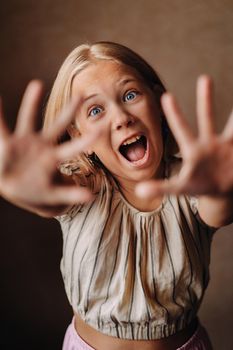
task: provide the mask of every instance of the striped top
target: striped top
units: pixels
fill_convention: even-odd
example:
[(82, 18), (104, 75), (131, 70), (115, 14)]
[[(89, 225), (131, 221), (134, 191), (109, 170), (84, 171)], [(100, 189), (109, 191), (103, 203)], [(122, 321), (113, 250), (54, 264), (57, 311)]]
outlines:
[(86, 323), (105, 334), (125, 339), (143, 340), (160, 339), (171, 335), (183, 329), (196, 315), (209, 280), (210, 248), (214, 230), (202, 222), (197, 211), (197, 198), (187, 196), (165, 196), (160, 207), (151, 212), (140, 212), (129, 204), (118, 189), (105, 176), (100, 191), (92, 203), (72, 207), (67, 214), (58, 217), (62, 228), (64, 242), (61, 269), (67, 295), (70, 303), (74, 309)]

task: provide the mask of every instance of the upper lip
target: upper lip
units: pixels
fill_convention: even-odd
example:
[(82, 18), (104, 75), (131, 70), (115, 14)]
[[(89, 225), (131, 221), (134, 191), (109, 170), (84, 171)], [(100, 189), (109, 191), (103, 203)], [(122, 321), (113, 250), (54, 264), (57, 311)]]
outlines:
[(131, 134), (124, 138), (118, 146), (118, 150), (119, 150), (121, 146), (122, 146), (125, 141), (133, 137), (144, 135), (145, 134), (141, 132), (137, 132), (132, 134)]

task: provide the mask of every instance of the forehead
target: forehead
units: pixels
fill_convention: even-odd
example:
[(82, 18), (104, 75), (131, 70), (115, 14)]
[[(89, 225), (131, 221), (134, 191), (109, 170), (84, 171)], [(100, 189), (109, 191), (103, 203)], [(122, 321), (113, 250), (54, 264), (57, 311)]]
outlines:
[(139, 82), (143, 82), (142, 78), (136, 70), (129, 66), (114, 61), (108, 60), (100, 60), (92, 63), (82, 71), (76, 75), (73, 81), (72, 88), (72, 93), (84, 93), (89, 92), (106, 87), (110, 86), (114, 87), (130, 80), (134, 80)]

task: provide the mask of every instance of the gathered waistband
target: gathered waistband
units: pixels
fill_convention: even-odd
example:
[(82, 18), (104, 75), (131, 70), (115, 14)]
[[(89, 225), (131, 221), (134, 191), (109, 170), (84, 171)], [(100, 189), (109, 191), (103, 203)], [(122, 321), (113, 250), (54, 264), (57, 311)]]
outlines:
[[(204, 327), (199, 323), (198, 324), (197, 329), (191, 337), (185, 344), (178, 348), (176, 349), (179, 350), (213, 350), (210, 340), (206, 331)], [(67, 329), (64, 340), (62, 350), (96, 350), (88, 344), (80, 337), (75, 328), (75, 323), (74, 325), (75, 318), (73, 318), (72, 322)]]

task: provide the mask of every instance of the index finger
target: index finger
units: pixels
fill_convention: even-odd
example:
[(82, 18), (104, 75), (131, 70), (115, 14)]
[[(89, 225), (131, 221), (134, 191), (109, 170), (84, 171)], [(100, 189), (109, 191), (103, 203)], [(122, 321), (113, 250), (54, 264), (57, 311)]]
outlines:
[(182, 193), (184, 191), (183, 186), (178, 176), (173, 177), (169, 179), (157, 180), (149, 180), (144, 182), (140, 182), (140, 183), (136, 185), (136, 190), (135, 188), (136, 193), (140, 198), (144, 198), (152, 200), (156, 197), (161, 196), (167, 194), (174, 194), (178, 195)]
[(28, 85), (25, 91), (19, 111), (15, 129), (16, 135), (25, 135), (35, 130), (36, 119), (42, 97), (43, 91), (43, 85), (41, 81), (37, 80), (32, 80)]
[(162, 95), (161, 102), (167, 120), (170, 128), (175, 137), (176, 140), (180, 148), (181, 152), (185, 150), (190, 143), (194, 141), (195, 138), (180, 108), (179, 107), (175, 98), (171, 93), (166, 93)]
[(205, 140), (210, 139), (210, 137), (214, 134), (213, 115), (213, 85), (211, 80), (208, 76), (204, 75), (203, 75), (198, 78), (197, 85), (197, 118), (199, 134), (200, 137)]
[(80, 102), (80, 97), (76, 97), (70, 101), (66, 106), (64, 106), (61, 112), (57, 118), (55, 119), (54, 123), (49, 125), (48, 127), (43, 129), (42, 132), (43, 136), (49, 140), (54, 141), (56, 141), (59, 137), (65, 131), (68, 126), (73, 120), (75, 116), (77, 109), (78, 106)]

